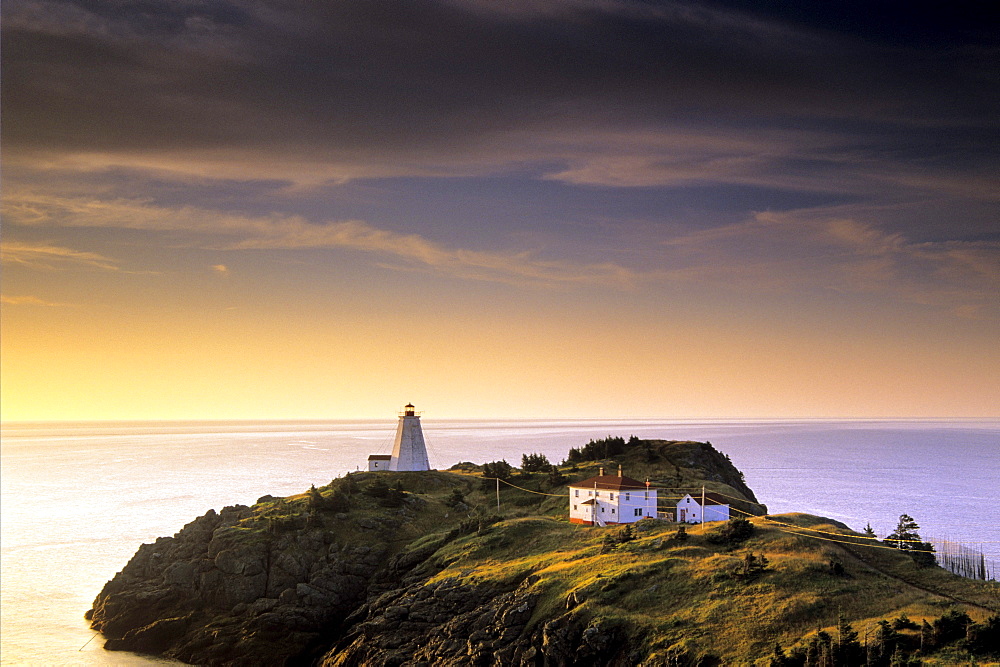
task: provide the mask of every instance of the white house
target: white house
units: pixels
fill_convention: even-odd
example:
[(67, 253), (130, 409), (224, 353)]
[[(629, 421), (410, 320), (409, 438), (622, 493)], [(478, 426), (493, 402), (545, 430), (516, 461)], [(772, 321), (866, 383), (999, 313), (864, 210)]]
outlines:
[[(716, 521), (728, 521), (730, 517), (730, 509), (728, 501), (721, 495), (711, 492), (687, 494), (677, 503), (676, 521), (680, 523), (689, 523), (693, 524)], [(704, 499), (704, 508), (701, 506)]]
[(429, 470), (429, 461), (420, 422), (420, 418), (412, 404), (407, 404), (400, 415), (391, 455), (370, 455), (368, 461), (369, 471), (389, 470), (394, 471), (418, 471)]
[(569, 500), (570, 522), (575, 524), (604, 526), (611, 524), (623, 524), (636, 522), (645, 517), (657, 517), (657, 490), (650, 487), (649, 482), (642, 482), (623, 476), (620, 465), (618, 475), (605, 475), (602, 467), (598, 475), (569, 485)]

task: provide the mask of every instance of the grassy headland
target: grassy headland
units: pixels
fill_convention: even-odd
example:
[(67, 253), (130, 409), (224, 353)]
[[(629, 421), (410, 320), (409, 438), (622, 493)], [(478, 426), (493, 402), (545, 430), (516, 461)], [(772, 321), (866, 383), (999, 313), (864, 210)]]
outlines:
[[(266, 640), (274, 652), (273, 624), (296, 623), (299, 633), (278, 643), (283, 661), (320, 661), (325, 665), (396, 664), (411, 660), (540, 664), (819, 664), (824, 634), (837, 640), (846, 622), (867, 642), (888, 642), (878, 623), (903, 619), (890, 647), (899, 656), (918, 653), (924, 664), (953, 664), (979, 645), (926, 638), (919, 653), (922, 623), (931, 626), (946, 613), (962, 613), (983, 628), (1000, 610), (1000, 584), (967, 580), (933, 567), (920, 567), (907, 554), (875, 544), (836, 521), (800, 514), (769, 516), (727, 458), (705, 443), (634, 440), (599, 460), (600, 446), (550, 469), (532, 473), (514, 471), (501, 487), (498, 513), (495, 479), (484, 479), (482, 465), (463, 463), (448, 471), (354, 473), (302, 494), (281, 499), (267, 497), (203, 531), (204, 556), (192, 545), (195, 523), (159, 547), (161, 566), (142, 550), (95, 603), (95, 625), (113, 637), (125, 637), (130, 630), (113, 613), (115, 595), (163, 589), (171, 564), (191, 557), (204, 574), (181, 594), (161, 613), (188, 619), (157, 645), (158, 651), (193, 662), (247, 664), (262, 654), (241, 649)], [(751, 518), (738, 536), (721, 523), (681, 528), (675, 524), (646, 518), (631, 529), (584, 527), (568, 523), (566, 484), (595, 475), (601, 466), (614, 475), (619, 464), (629, 476), (671, 489), (703, 487), (733, 498), (733, 508)], [(981, 665), (997, 658), (988, 646), (977, 654)], [(240, 587), (252, 576), (265, 577), (250, 593)], [(158, 622), (144, 618), (133, 639)], [(773, 656), (776, 644), (789, 653), (786, 663)], [(144, 648), (128, 641), (118, 648)]]

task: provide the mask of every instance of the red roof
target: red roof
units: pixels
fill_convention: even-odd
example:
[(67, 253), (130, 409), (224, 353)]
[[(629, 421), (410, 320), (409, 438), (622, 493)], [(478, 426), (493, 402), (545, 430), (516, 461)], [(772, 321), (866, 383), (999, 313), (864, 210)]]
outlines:
[(645, 483), (628, 477), (615, 475), (600, 475), (577, 482), (571, 483), (570, 488), (592, 489), (596, 488), (600, 490), (614, 490), (616, 491), (634, 489), (645, 490), (647, 487)]
[[(727, 505), (731, 502), (723, 496), (712, 492), (705, 492), (704, 495), (705, 505)], [(700, 505), (702, 504), (702, 494), (699, 492), (689, 494), (696, 503)]]

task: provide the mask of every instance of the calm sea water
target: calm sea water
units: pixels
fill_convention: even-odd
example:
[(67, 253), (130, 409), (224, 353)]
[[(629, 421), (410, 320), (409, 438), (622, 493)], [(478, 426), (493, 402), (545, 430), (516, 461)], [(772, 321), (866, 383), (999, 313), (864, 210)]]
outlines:
[[(2, 456), (0, 611), (0, 661), (4, 664), (75, 665), (147, 665), (167, 662), (130, 654), (105, 652), (82, 617), (103, 584), (122, 568), (140, 544), (174, 532), (207, 510), (237, 503), (250, 504), (265, 493), (280, 496), (300, 492), (365, 465), (369, 453), (390, 453), (395, 419), (377, 422), (4, 424), (0, 449)], [(423, 424), (432, 466), (446, 468), (458, 461), (484, 462), (503, 458), (518, 465), (522, 453), (539, 452), (559, 462), (570, 448), (607, 435), (706, 440), (730, 456), (760, 500), (774, 513), (801, 511), (834, 518), (860, 530), (868, 521), (881, 536), (892, 530), (901, 512), (915, 516), (925, 539), (934, 536), (981, 546), (997, 568), (1000, 562), (1000, 422), (658, 421), (437, 421), (425, 416)]]

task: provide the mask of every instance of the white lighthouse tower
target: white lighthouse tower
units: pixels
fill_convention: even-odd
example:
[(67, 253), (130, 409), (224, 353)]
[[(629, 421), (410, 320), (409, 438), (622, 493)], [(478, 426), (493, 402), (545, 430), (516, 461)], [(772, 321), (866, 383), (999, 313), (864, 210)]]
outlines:
[(389, 470), (400, 471), (418, 471), (429, 470), (429, 461), (420, 423), (420, 417), (416, 414), (413, 404), (407, 404), (400, 416), (389, 466)]

